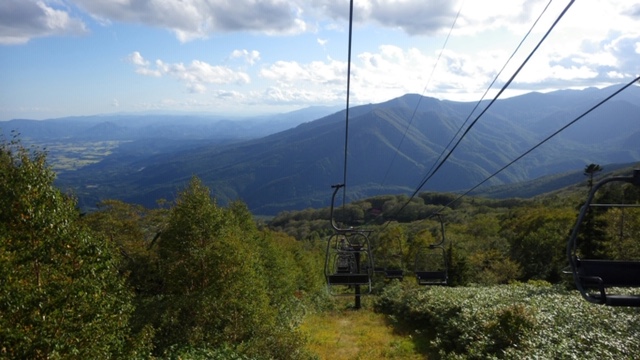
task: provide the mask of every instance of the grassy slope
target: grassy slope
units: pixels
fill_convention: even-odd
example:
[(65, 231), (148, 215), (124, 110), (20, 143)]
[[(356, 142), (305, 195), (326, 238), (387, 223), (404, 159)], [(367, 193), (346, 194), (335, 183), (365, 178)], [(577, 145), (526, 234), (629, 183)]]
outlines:
[(386, 319), (386, 315), (376, 313), (366, 308), (358, 311), (350, 310), (338, 310), (320, 313), (307, 316), (301, 330), (308, 336), (308, 348), (321, 359), (424, 359), (425, 355), (420, 352), (420, 344), (415, 342), (410, 333), (399, 333), (397, 329), (390, 325)]

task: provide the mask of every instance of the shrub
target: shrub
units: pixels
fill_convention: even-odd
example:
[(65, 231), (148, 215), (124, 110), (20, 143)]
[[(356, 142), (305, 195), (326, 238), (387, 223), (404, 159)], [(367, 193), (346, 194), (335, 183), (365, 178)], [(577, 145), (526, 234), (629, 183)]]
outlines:
[(443, 287), (422, 288), (418, 289), (396, 285), (387, 287), (376, 303), (376, 310), (388, 314), (410, 326), (428, 339), (430, 353), (444, 359), (484, 359), (591, 358), (632, 358), (640, 352), (640, 327), (639, 310), (634, 308), (613, 308), (593, 305), (584, 301), (578, 294), (537, 280), (535, 284), (516, 284), (496, 286), (447, 288)]

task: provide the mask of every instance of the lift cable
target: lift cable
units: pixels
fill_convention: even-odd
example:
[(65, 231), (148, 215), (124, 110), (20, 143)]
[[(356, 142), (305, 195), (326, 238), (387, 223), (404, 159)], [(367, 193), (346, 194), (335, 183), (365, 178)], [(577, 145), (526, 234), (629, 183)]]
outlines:
[(440, 162), (433, 172), (425, 177), (402, 207), (396, 212), (396, 216), (403, 210), (425, 185), (437, 172), (448, 159), (460, 143), (470, 130), (497, 100), (501, 94), (505, 91), (515, 78), (538, 49), (576, 0), (571, 0), (554, 22), (550, 27), (545, 34), (524, 61), (496, 95), (477, 117), (474, 120), (464, 132), (453, 147), (448, 153)]
[(433, 171), (433, 172), (424, 178), (410, 198), (413, 198), (436, 173), (439, 170), (468, 133), (471, 129), (488, 110), (497, 100), (500, 96), (508, 87), (545, 40), (576, 0), (571, 0), (544, 35), (535, 47), (516, 71), (504, 85), (496, 95), (477, 117), (472, 122), (452, 148)]
[(346, 204), (346, 194), (348, 153), (348, 138), (349, 124), (350, 92), (351, 57), (352, 49), (352, 36), (353, 14), (353, 9), (354, 1), (350, 0), (349, 26), (348, 43), (348, 51), (347, 74), (346, 104), (345, 117), (345, 129), (344, 152), (343, 182), (344, 187), (343, 192), (343, 202), (342, 200), (343, 211)]
[(432, 215), (437, 215), (444, 209), (470, 193), (504, 170), (530, 153), (546, 142), (560, 133), (590, 113), (594, 110), (608, 101), (633, 84), (640, 81), (640, 75), (624, 86), (583, 113), (579, 116), (562, 127), (522, 154), (498, 170), (476, 185), (447, 204), (443, 205), (442, 209)]
[(549, 1), (518, 45), (507, 60), (500, 70), (496, 75), (481, 97), (470, 112), (463, 123), (454, 135), (446, 146), (445, 146), (440, 154), (429, 170), (427, 172), (427, 177), (431, 173), (436, 165), (444, 155), (449, 147), (458, 136), (464, 127), (478, 108), (481, 103), (507, 66), (511, 61), (522, 45), (531, 33), (541, 18), (546, 12), (553, 0), (549, 0)]
[[(512, 59), (529, 36), (539, 21), (546, 12), (553, 0), (549, 0), (549, 1), (512, 53), (500, 70), (496, 75), (481, 97), (470, 112), (463, 123), (442, 151), (436, 160), (428, 171), (426, 177), (430, 174), (436, 165), (444, 155), (446, 151), (460, 133), (471, 117), (475, 112), (488, 93)], [(414, 111), (400, 143), (397, 148), (390, 165), (386, 172), (382, 183), (384, 184), (393, 163), (394, 163), (404, 139), (412, 123), (421, 99), (420, 97), (418, 104), (414, 110)], [(426, 91), (429, 84), (427, 84), (424, 91)], [(453, 28), (453, 24), (452, 27), (449, 34)], [(459, 16), (460, 11), (458, 13)], [(429, 79), (430, 82), (431, 77)]]
[(385, 173), (381, 184), (385, 183), (391, 169), (397, 157), (401, 147), (412, 124), (422, 100), (422, 99), (428, 88), (430, 84), (432, 78), (442, 55), (446, 47), (452, 32), (458, 19), (464, 5), (464, 1), (463, 1), (457, 13), (446, 37), (442, 47), (439, 53), (429, 76), (426, 84), (409, 120), (408, 124), (398, 145), (395, 152), (393, 157)]

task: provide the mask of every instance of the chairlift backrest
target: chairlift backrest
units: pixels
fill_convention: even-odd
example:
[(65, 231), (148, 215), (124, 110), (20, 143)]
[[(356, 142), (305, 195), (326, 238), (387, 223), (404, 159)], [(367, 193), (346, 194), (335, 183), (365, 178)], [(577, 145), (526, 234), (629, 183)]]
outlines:
[(444, 285), (448, 284), (448, 264), (446, 251), (444, 246), (446, 238), (445, 235), (444, 221), (438, 214), (438, 218), (440, 222), (441, 236), (440, 241), (429, 245), (424, 249), (420, 250), (416, 255), (415, 264), (415, 271), (416, 279), (419, 285)]
[(366, 294), (371, 292), (372, 275), (374, 267), (368, 237), (370, 231), (350, 228), (340, 228), (336, 223), (334, 217), (334, 209), (335, 197), (337, 193), (344, 185), (341, 184), (332, 186), (334, 189), (331, 202), (330, 220), (334, 233), (328, 240), (326, 249), (324, 273), (330, 293), (334, 295), (344, 295), (339, 291), (335, 290), (335, 287), (356, 287), (356, 296), (360, 295), (360, 286), (367, 286)]
[(611, 288), (640, 288), (640, 259), (626, 260), (600, 259), (582, 259), (578, 252), (578, 235), (591, 207), (613, 208), (618, 207), (640, 207), (640, 204), (594, 204), (593, 201), (597, 192), (606, 184), (612, 183), (625, 184), (631, 184), (635, 186), (640, 186), (640, 170), (634, 170), (633, 176), (622, 176), (605, 178), (592, 187), (584, 204), (581, 209), (567, 244), (567, 255), (576, 287), (584, 299), (593, 303), (614, 306), (640, 306), (640, 294), (613, 294)]

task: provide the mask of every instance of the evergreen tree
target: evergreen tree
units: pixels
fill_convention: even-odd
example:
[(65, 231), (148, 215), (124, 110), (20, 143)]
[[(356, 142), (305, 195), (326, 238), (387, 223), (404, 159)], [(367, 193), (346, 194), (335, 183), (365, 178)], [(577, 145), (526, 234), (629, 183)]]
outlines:
[(586, 165), (584, 171), (584, 175), (589, 177), (588, 182), (588, 186), (590, 190), (593, 186), (593, 180), (595, 173), (602, 171), (603, 169), (600, 165), (591, 163), (592, 164)]

